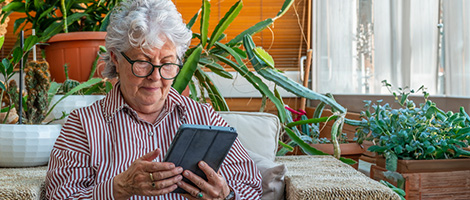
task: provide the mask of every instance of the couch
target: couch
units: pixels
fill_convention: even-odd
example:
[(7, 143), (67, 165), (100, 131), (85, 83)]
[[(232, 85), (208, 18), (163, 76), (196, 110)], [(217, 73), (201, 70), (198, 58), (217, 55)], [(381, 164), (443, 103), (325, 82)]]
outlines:
[[(330, 156), (276, 156), (279, 135), (282, 129), (279, 119), (274, 114), (255, 112), (232, 112), (218, 112), (231, 126), (236, 128), (240, 140), (256, 164), (262, 175), (263, 199), (269, 200), (284, 199), (394, 199), (400, 199), (391, 189), (373, 180), (349, 166)], [(47, 166), (27, 168), (0, 168), (0, 199), (40, 199), (43, 189)]]

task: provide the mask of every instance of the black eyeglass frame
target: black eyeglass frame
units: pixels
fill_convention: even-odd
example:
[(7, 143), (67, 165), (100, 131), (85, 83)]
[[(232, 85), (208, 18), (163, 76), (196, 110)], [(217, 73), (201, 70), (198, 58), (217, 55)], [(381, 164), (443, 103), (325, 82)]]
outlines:
[[(145, 78), (149, 76), (154, 72), (155, 68), (158, 68), (161, 79), (162, 78), (166, 80), (170, 80), (175, 79), (181, 70), (182, 66), (183, 67), (181, 64), (171, 63), (164, 63), (161, 65), (155, 65), (148, 61), (140, 60), (131, 60), (124, 52), (120, 52), (123, 57), (131, 64), (131, 70), (134, 76), (141, 78)], [(137, 62), (145, 62), (151, 65), (152, 66), (152, 70), (145, 76), (140, 76), (135, 74), (133, 64)], [(175, 77), (169, 78), (163, 77), (161, 73), (161, 68), (165, 65), (175, 65), (179, 67), (178, 73), (174, 76)], [(178, 59), (180, 62), (182, 61), (178, 58)]]

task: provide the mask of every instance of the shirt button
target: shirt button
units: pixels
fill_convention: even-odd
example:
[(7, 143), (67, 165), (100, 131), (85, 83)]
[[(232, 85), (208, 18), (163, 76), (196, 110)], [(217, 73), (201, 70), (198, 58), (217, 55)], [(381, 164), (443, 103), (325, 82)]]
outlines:
[(154, 133), (153, 132), (149, 132), (148, 134), (149, 136), (153, 136)]

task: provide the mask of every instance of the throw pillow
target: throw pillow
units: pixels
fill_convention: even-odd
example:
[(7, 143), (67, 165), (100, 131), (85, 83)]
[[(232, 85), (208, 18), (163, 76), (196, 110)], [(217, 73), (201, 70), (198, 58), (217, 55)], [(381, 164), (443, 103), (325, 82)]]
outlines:
[(284, 176), (287, 171), (286, 165), (282, 164), (277, 164), (270, 160), (258, 154), (251, 151), (247, 150), (250, 156), (260, 171), (262, 178), (262, 185), (263, 193), (262, 200), (278, 200), (284, 199), (284, 193), (285, 189)]

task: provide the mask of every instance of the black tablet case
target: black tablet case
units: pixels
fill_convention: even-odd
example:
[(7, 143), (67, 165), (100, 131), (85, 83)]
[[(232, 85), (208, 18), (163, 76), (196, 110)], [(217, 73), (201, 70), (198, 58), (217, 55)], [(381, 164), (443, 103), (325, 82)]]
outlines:
[[(207, 181), (207, 178), (203, 171), (198, 168), (198, 162), (202, 160), (204, 161), (217, 172), (235, 140), (237, 136), (236, 130), (231, 127), (209, 126), (205, 125), (183, 124), (180, 127), (171, 144), (167, 154), (164, 159), (164, 162), (172, 162), (177, 166), (181, 166), (185, 170), (190, 170)], [(188, 193), (180, 187), (173, 191), (175, 193)], [(190, 180), (183, 178), (184, 181), (196, 187)]]

